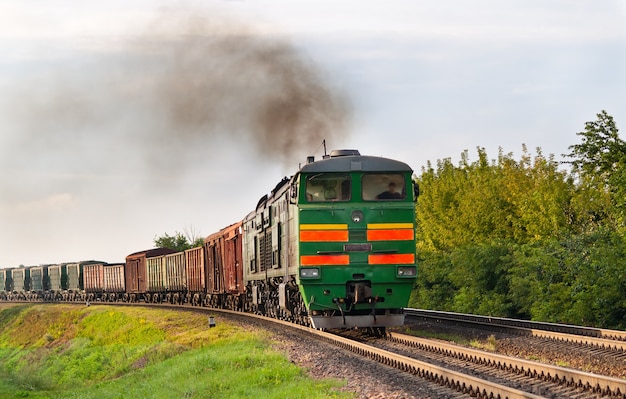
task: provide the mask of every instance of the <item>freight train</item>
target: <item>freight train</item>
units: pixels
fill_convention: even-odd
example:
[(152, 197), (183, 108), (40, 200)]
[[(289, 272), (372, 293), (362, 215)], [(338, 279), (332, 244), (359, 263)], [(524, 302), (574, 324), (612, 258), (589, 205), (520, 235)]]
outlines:
[(407, 304), (417, 276), (415, 230), (415, 207), (419, 191), (412, 179), (413, 170), (405, 163), (383, 157), (363, 156), (356, 150), (337, 150), (317, 161), (312, 157), (290, 178), (285, 177), (266, 195), (259, 199), (255, 209), (241, 220), (206, 237), (203, 246), (179, 252), (164, 248), (156, 248), (132, 253), (120, 264), (93, 261), (0, 270), (0, 299), (6, 300), (163, 302), (230, 309), (260, 314), (322, 329), (363, 327), (381, 328), (402, 325), (404, 321), (403, 309)]

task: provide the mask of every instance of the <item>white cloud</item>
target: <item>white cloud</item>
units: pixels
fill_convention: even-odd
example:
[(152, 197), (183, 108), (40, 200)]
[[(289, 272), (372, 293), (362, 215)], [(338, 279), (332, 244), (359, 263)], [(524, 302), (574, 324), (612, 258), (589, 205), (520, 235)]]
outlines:
[(67, 212), (78, 205), (78, 200), (70, 193), (56, 193), (40, 199), (35, 199), (18, 203), (13, 207), (18, 214), (27, 214), (32, 217), (42, 213), (50, 213)]

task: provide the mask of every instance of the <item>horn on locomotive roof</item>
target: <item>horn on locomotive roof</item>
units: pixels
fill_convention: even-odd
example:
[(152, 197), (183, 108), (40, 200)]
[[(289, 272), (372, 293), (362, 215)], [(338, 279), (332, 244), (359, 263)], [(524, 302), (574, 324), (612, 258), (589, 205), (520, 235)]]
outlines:
[(336, 157), (349, 156), (357, 156), (361, 155), (359, 151), (355, 149), (343, 149), (341, 150), (335, 150), (331, 151), (330, 157), (332, 158)]
[[(346, 156), (357, 156), (361, 155), (359, 151), (355, 149), (343, 149), (341, 150), (335, 150), (331, 151), (330, 155), (325, 155), (324, 154), (323, 159), (327, 159)], [(308, 156), (307, 159), (307, 164), (315, 162), (315, 157), (313, 156)]]

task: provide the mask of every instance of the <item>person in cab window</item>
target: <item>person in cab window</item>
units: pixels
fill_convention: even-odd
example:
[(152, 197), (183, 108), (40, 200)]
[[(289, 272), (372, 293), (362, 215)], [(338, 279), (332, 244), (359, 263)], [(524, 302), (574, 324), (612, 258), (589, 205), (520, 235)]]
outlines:
[(387, 189), (388, 190), (381, 193), (376, 196), (377, 199), (401, 199), (402, 195), (396, 191), (397, 187), (395, 183), (394, 182), (390, 182)]

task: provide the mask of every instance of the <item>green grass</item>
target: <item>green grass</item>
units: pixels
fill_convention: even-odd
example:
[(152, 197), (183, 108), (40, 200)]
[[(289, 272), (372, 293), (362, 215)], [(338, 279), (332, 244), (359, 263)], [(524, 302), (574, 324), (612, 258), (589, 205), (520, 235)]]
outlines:
[(104, 306), (78, 307), (66, 305), (34, 305), (22, 306), (0, 305), (0, 399), (17, 398), (217, 398), (336, 398), (353, 397), (350, 393), (339, 390), (345, 383), (338, 380), (314, 380), (273, 348), (271, 337), (262, 331), (244, 329), (217, 318), (216, 328), (208, 328), (207, 316), (188, 312), (156, 310), (137, 307), (114, 307)]
[(498, 347), (498, 343), (496, 337), (492, 333), (487, 339), (482, 341), (480, 340), (473, 340), (470, 342), (470, 346), (478, 349), (487, 351), (494, 352), (496, 351)]

